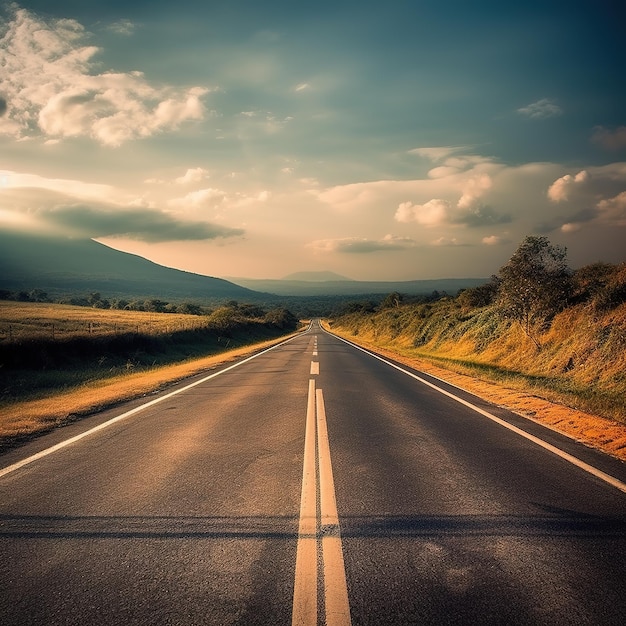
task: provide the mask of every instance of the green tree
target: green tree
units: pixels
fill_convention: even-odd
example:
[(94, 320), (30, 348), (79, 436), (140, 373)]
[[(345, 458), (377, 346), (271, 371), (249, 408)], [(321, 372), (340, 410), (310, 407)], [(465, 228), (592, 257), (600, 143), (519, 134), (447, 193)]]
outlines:
[(392, 292), (385, 297), (380, 306), (381, 309), (397, 308), (405, 300), (404, 295), (398, 292)]
[(483, 307), (491, 305), (497, 297), (500, 280), (498, 276), (493, 275), (488, 283), (481, 285), (461, 290), (457, 296), (457, 301), (462, 307), (467, 309)]
[(540, 344), (535, 335), (535, 329), (544, 325), (559, 311), (566, 306), (570, 288), (570, 271), (567, 266), (565, 248), (551, 244), (546, 236), (528, 236), (520, 245), (507, 264), (500, 269), (499, 276), (500, 280), (496, 303), (501, 312), (506, 316), (520, 323), (525, 332), (540, 349)]

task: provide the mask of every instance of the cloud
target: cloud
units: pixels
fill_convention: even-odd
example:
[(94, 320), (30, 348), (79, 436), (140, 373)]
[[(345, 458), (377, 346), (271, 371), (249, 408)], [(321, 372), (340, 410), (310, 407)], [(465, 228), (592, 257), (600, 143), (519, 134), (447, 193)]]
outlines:
[(227, 196), (225, 191), (215, 188), (206, 188), (190, 192), (183, 197), (173, 199), (168, 203), (173, 207), (187, 207), (204, 208), (218, 205), (224, 201)]
[(68, 19), (41, 19), (25, 9), (12, 8), (12, 16), (0, 41), (0, 81), (3, 86), (5, 102), (9, 103), (7, 114), (0, 118), (0, 133), (19, 139), (40, 135), (50, 138), (89, 137), (106, 146), (116, 147), (130, 140), (148, 137), (158, 133), (176, 130), (184, 121), (204, 119), (205, 113), (202, 97), (210, 91), (206, 88), (197, 86), (186, 89), (151, 85), (140, 71), (97, 73), (93, 57), (99, 53), (98, 47), (84, 45), (89, 36), (79, 22)]
[(208, 177), (208, 171), (200, 167), (192, 168), (186, 170), (184, 175), (175, 179), (175, 183), (179, 185), (185, 185), (202, 181), (203, 179)]
[(459, 242), (457, 238), (438, 237), (439, 238), (431, 242), (431, 246), (442, 247), (454, 247), (464, 245)]
[(243, 230), (230, 228), (199, 221), (181, 221), (164, 212), (141, 208), (122, 208), (100, 205), (61, 205), (39, 213), (39, 217), (53, 225), (63, 227), (69, 232), (92, 238), (111, 236), (123, 236), (133, 239), (149, 242), (208, 240), (223, 237), (231, 237), (243, 234)]
[(557, 230), (564, 232), (573, 232), (581, 229), (585, 224), (590, 223), (607, 227), (626, 227), (626, 163), (613, 163), (603, 166), (588, 167), (574, 176), (567, 174), (557, 179), (548, 189), (548, 196), (552, 203), (567, 203), (562, 214), (553, 216), (536, 226), (542, 232), (551, 232)]
[(468, 211), (463, 213), (457, 214), (454, 221), (461, 224), (471, 227), (493, 226), (494, 225), (510, 223), (513, 218), (507, 214), (500, 214), (491, 207), (483, 205), (478, 205), (473, 207)]
[(165, 212), (145, 207), (121, 207), (113, 204), (76, 202), (62, 194), (47, 192), (36, 194), (31, 190), (21, 190), (21, 193), (12, 193), (9, 213), (27, 218), (27, 224), (30, 229), (61, 233), (72, 237), (93, 238), (113, 236), (122, 236), (141, 241), (152, 242), (202, 240), (240, 236), (244, 230), (217, 225), (202, 221), (193, 221), (181, 220)]
[(510, 239), (495, 235), (491, 235), (482, 238), (482, 244), (489, 246), (502, 245), (510, 242)]
[(520, 108), (516, 112), (532, 119), (545, 119), (561, 115), (563, 110), (552, 100), (547, 98), (544, 98)]
[(597, 126), (594, 130), (591, 140), (605, 149), (612, 151), (616, 151), (626, 149), (626, 126), (621, 126), (612, 131), (601, 126)]
[(560, 227), (561, 232), (566, 233), (576, 232), (580, 230), (582, 228), (581, 224), (577, 223), (565, 223)]
[(469, 147), (459, 146), (437, 146), (435, 147), (422, 147), (409, 150), (408, 153), (426, 158), (434, 162), (438, 162), (453, 154), (466, 151)]
[(485, 173), (477, 176), (469, 178), (466, 182), (463, 188), (463, 193), (457, 204), (458, 209), (470, 209), (476, 202), (480, 198), (492, 187), (493, 183), (491, 177)]
[(124, 36), (128, 36), (132, 35), (135, 31), (136, 26), (131, 20), (127, 19), (121, 19), (112, 23), (107, 26), (107, 30), (116, 34)]
[(0, 170), (0, 191), (29, 189), (55, 192), (82, 199), (97, 200), (123, 201), (124, 197), (110, 185), (97, 184), (69, 179), (50, 179), (35, 174), (23, 173), (7, 170)]
[(583, 170), (574, 176), (568, 174), (557, 179), (549, 188), (547, 193), (548, 197), (551, 201), (556, 203), (566, 201), (569, 199), (570, 194), (575, 186), (580, 185), (589, 180), (589, 173), (585, 170)]
[(206, 240), (243, 235), (243, 230), (214, 224), (199, 220), (185, 220), (159, 209), (143, 198), (129, 198), (109, 186), (59, 179), (48, 179), (32, 174), (22, 174), (0, 169), (0, 205), (3, 209), (5, 223), (20, 223), (25, 228), (48, 232), (54, 232), (77, 237), (94, 238), (112, 236), (125, 236), (132, 239), (150, 242), (193, 240)]
[(318, 240), (310, 243), (308, 247), (320, 252), (333, 252), (357, 254), (365, 254), (382, 251), (396, 251), (414, 247), (418, 244), (412, 238), (400, 237), (389, 234), (381, 239), (377, 240), (356, 237), (333, 239)]
[(415, 222), (427, 226), (434, 226), (446, 222), (451, 211), (451, 206), (449, 202), (441, 199), (432, 199), (424, 204), (420, 205), (408, 201), (400, 204), (395, 214), (395, 220), (404, 223)]
[(299, 83), (294, 89), (295, 92), (300, 92), (311, 89), (311, 85), (308, 83)]
[(620, 226), (626, 226), (626, 191), (625, 191), (612, 198), (602, 200), (598, 202), (597, 206), (598, 214), (598, 218), (600, 221)]

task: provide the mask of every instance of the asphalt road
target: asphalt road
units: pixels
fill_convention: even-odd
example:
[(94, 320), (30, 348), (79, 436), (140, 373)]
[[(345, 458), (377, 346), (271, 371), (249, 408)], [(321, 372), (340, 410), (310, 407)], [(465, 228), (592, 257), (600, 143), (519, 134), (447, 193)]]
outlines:
[(392, 366), (328, 334), (315, 324), (308, 332), (244, 362), (214, 370), (162, 393), (77, 422), (0, 457), (0, 625), (240, 624), (533, 624), (623, 624), (626, 613), (626, 465), (425, 375)]

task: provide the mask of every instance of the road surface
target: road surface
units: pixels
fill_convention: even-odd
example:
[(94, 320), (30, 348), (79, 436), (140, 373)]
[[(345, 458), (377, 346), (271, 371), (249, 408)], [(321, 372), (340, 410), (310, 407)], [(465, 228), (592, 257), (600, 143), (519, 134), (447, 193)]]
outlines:
[(626, 613), (626, 467), (621, 463), (424, 374), (386, 362), (326, 333), (315, 322), (309, 331), (252, 358), (211, 371), (161, 393), (77, 422), (0, 457), (0, 625), (107, 625), (394, 624), (623, 624)]

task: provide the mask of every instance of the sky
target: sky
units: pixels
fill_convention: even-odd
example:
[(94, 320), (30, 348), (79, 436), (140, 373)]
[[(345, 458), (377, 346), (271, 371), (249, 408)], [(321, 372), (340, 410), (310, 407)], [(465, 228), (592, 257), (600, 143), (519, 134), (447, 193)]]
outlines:
[(331, 271), (358, 280), (404, 280), (452, 277), (487, 277), (497, 272), (527, 235), (542, 235), (567, 248), (570, 266), (626, 261), (626, 22), (621, 0), (526, 2), (391, 0), (293, 2), (241, 0), (147, 0), (94, 2), (87, 0), (25, 1), (0, 4), (0, 228), (93, 239), (170, 267), (218, 277), (279, 278), (298, 271)]

